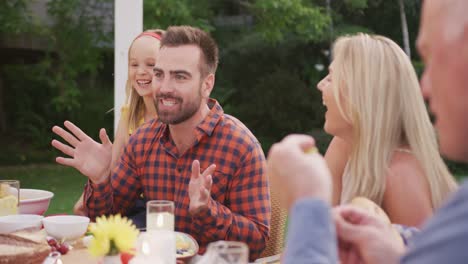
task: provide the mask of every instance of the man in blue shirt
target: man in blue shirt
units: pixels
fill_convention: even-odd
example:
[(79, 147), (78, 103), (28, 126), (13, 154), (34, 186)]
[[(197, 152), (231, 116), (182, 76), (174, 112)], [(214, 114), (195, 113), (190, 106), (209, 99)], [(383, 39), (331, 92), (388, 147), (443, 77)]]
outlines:
[[(290, 209), (290, 218), (286, 249), (282, 263), (338, 263), (338, 259), (343, 263), (468, 263), (468, 187), (468, 183), (464, 184), (434, 216), (426, 224), (421, 233), (412, 241), (412, 245), (406, 249), (393, 239), (391, 227), (363, 210), (348, 206), (336, 208), (333, 213), (330, 206), (331, 194), (331, 177), (324, 160), (319, 154), (304, 154), (315, 145), (313, 138), (302, 135), (291, 135), (271, 148), (268, 160), (268, 172), (272, 180), (273, 187), (281, 186), (284, 204)], [(429, 100), (430, 108), (436, 119), (435, 126), (438, 131), (442, 154), (451, 159), (468, 162), (468, 113), (468, 17), (465, 13), (468, 8), (468, 0), (424, 0), (417, 46), (425, 65), (425, 70), (421, 82), (423, 94)]]

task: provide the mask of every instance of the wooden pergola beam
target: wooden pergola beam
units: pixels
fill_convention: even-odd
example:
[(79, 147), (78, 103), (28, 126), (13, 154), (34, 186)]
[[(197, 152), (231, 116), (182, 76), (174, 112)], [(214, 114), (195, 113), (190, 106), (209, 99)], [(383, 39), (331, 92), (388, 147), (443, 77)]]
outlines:
[(114, 32), (115, 36), (114, 43), (114, 121), (114, 134), (117, 129), (118, 121), (120, 118), (120, 110), (125, 100), (125, 86), (128, 75), (128, 49), (131, 43), (136, 36), (143, 31), (143, 0), (115, 0), (114, 25)]

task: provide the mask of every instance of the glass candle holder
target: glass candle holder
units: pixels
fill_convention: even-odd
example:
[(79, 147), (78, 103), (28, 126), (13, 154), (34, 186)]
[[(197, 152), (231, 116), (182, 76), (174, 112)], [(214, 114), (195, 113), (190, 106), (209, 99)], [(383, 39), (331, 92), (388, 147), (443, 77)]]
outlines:
[(141, 233), (138, 239), (136, 250), (135, 263), (142, 264), (157, 264), (176, 263), (176, 245), (175, 232), (171, 231), (163, 230), (155, 230), (144, 233)]
[(146, 219), (147, 231), (163, 230), (168, 231), (174, 231), (174, 210), (175, 206), (173, 201), (163, 200), (152, 200), (147, 202), (147, 212)]

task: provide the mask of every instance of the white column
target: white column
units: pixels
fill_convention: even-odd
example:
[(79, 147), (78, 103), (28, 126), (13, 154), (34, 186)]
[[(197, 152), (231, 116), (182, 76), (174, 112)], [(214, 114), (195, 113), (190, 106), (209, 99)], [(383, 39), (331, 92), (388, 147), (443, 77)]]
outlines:
[(114, 134), (117, 129), (118, 122), (120, 118), (120, 110), (125, 100), (125, 86), (128, 74), (128, 49), (131, 43), (136, 36), (143, 31), (143, 0), (115, 0), (114, 25), (115, 29), (114, 30), (115, 37), (114, 42), (114, 117)]

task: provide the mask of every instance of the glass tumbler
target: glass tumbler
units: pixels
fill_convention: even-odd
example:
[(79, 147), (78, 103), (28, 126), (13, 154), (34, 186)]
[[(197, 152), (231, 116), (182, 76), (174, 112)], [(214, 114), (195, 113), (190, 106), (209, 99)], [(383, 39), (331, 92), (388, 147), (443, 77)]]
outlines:
[(8, 215), (17, 214), (19, 207), (19, 200), (20, 182), (17, 180), (0, 180), (0, 216), (4, 216)]

